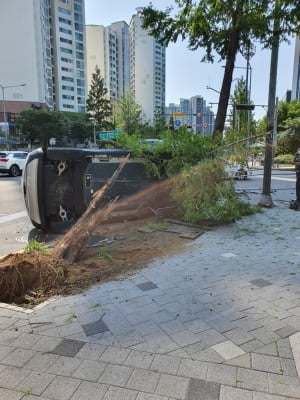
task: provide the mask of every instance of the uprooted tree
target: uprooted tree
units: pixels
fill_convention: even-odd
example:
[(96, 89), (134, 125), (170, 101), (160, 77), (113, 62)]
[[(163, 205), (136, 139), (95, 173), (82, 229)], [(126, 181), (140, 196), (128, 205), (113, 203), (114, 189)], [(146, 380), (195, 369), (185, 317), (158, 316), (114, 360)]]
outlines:
[(75, 262), (78, 258), (83, 245), (90, 235), (97, 227), (103, 219), (111, 213), (115, 206), (117, 198), (105, 205), (104, 197), (107, 192), (112, 186), (118, 177), (120, 173), (126, 164), (131, 154), (128, 154), (122, 161), (111, 177), (101, 189), (96, 192), (89, 205), (86, 210), (71, 229), (67, 233), (61, 240), (55, 248), (54, 253), (59, 257), (71, 262)]

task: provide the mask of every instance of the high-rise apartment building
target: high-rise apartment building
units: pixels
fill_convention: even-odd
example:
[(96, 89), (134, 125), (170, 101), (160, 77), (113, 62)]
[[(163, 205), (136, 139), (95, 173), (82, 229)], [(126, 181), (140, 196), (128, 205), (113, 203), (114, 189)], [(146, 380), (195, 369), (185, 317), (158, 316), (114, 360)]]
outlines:
[(86, 84), (86, 68), (85, 45), (85, 15), (84, 0), (50, 0), (50, 13), (51, 17), (50, 21), (53, 62), (54, 101), (56, 109), (62, 111), (85, 112)]
[(118, 99), (125, 93), (129, 91), (129, 31), (128, 24), (123, 21), (114, 23), (107, 27), (99, 25), (86, 25), (87, 69), (87, 78), (88, 88), (90, 87), (92, 79), (92, 75), (95, 71), (96, 66), (98, 66), (106, 88), (111, 99)]
[(133, 15), (129, 26), (130, 42), (130, 87), (137, 103), (142, 106), (144, 120), (151, 122), (155, 120), (155, 115), (160, 115), (164, 112), (165, 102), (165, 81), (166, 59), (166, 54), (165, 47), (161, 46), (153, 37), (148, 34), (146, 30), (142, 28), (142, 17), (138, 9), (137, 14)]
[[(6, 119), (9, 123), (11, 113), (17, 113), (32, 106), (49, 108), (64, 111), (85, 111), (86, 81), (84, 0), (0, 0), (0, 46), (2, 55), (0, 65), (0, 85), (4, 88)], [(0, 97), (0, 123), (5, 120), (3, 106)]]
[(292, 92), (291, 98), (294, 99), (300, 100), (300, 38), (296, 37), (295, 45), (294, 66), (293, 71)]

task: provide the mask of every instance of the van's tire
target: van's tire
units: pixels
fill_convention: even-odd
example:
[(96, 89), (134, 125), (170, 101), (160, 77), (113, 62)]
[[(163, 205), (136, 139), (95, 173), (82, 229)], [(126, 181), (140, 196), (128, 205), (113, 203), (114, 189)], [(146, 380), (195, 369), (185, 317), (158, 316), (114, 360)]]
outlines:
[(13, 177), (16, 177), (20, 175), (21, 173), (19, 167), (16, 165), (12, 165), (9, 170), (9, 175)]

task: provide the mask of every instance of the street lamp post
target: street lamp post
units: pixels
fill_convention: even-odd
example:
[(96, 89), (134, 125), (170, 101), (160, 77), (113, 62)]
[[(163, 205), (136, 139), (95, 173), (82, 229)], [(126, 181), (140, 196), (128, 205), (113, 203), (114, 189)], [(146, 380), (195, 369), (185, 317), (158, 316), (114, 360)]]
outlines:
[(3, 109), (3, 113), (4, 127), (5, 131), (6, 145), (7, 149), (9, 149), (9, 128), (7, 118), (6, 110), (5, 95), (5, 89), (12, 88), (21, 87), (26, 86), (26, 84), (12, 85), (8, 86), (4, 86), (0, 84), (0, 86), (2, 90), (2, 97)]

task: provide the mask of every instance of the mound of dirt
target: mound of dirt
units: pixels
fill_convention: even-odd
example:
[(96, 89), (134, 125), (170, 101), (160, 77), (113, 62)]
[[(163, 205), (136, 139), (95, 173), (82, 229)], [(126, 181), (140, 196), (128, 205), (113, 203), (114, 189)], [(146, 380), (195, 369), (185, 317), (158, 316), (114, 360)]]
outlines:
[(93, 234), (90, 242), (97, 242), (90, 246), (83, 248), (78, 262), (70, 264), (54, 256), (51, 250), (46, 254), (36, 253), (20, 253), (8, 255), (0, 260), (0, 302), (19, 304), (25, 307), (32, 307), (55, 295), (69, 295), (79, 293), (98, 283), (114, 279), (120, 279), (147, 265), (154, 258), (172, 254), (183, 251), (183, 245), (187, 242), (176, 233), (167, 232), (163, 230), (163, 223), (158, 223), (153, 217), (141, 220), (112, 223), (99, 227), (98, 231)]

